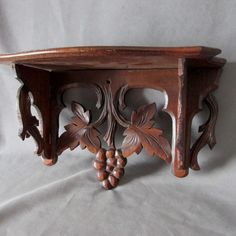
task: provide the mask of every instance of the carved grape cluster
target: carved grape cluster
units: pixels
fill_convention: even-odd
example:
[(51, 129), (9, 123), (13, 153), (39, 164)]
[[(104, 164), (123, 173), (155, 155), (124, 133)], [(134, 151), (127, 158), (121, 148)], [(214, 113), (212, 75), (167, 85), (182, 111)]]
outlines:
[(102, 182), (104, 188), (109, 190), (110, 189), (115, 188), (118, 184), (120, 179), (124, 174), (124, 168), (127, 163), (127, 159), (123, 157), (123, 156), (119, 150), (111, 149), (107, 150), (103, 149), (101, 149), (97, 152), (96, 156), (96, 160), (94, 162), (94, 168), (98, 171), (97, 174), (97, 179)]

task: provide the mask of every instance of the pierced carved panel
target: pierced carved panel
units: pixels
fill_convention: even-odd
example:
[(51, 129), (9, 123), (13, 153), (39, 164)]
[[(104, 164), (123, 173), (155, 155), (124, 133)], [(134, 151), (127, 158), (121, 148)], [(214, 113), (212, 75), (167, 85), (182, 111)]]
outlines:
[[(120, 111), (125, 108), (124, 97), (129, 87), (125, 86), (121, 87), (117, 94), (113, 94), (111, 87), (108, 83), (106, 86), (96, 86), (97, 94), (99, 94), (97, 103), (102, 110), (99, 118), (95, 121), (91, 123), (91, 116), (90, 111), (85, 109), (82, 105), (76, 102), (72, 102), (71, 109), (75, 115), (72, 119), (71, 123), (65, 126), (65, 132), (59, 137), (57, 148), (57, 154), (59, 155), (65, 150), (69, 148), (72, 150), (79, 146), (83, 149), (87, 148), (91, 152), (97, 155), (93, 166), (98, 170), (98, 179), (103, 182), (104, 188), (109, 189), (117, 186), (119, 179), (123, 176), (126, 163), (126, 158), (130, 156), (135, 152), (138, 154), (144, 148), (149, 155), (159, 157), (167, 162), (171, 162), (171, 148), (169, 142), (164, 138), (160, 129), (154, 127), (154, 122), (153, 118), (156, 112), (156, 104), (152, 104), (141, 106), (137, 110), (132, 112), (130, 120), (126, 120)], [(124, 135), (124, 139), (120, 148), (116, 148), (114, 140), (117, 124), (125, 128)], [(106, 131), (103, 136), (98, 129), (106, 120), (107, 126)], [(101, 137), (107, 144), (109, 150), (105, 150), (101, 145)]]
[[(117, 186), (124, 173), (128, 157), (135, 153), (139, 154), (143, 148), (149, 155), (158, 157), (167, 162), (172, 162), (172, 173), (178, 177), (185, 177), (188, 173), (190, 167), (195, 170), (199, 169), (197, 158), (199, 151), (207, 144), (212, 148), (216, 142), (214, 132), (218, 108), (214, 96), (208, 95), (216, 89), (223, 64), (199, 64), (199, 60), (193, 60), (181, 58), (175, 58), (176, 66), (170, 68), (139, 70), (141, 69), (103, 70), (89, 69), (65, 71), (48, 71), (24, 65), (16, 65), (17, 76), (24, 84), (19, 91), (19, 105), (22, 124), (20, 135), (22, 139), (32, 136), (35, 140), (38, 146), (37, 154), (42, 156), (45, 165), (55, 164), (58, 156), (66, 149), (74, 149), (80, 146), (82, 149), (86, 149), (95, 155), (94, 166), (97, 171), (97, 177), (106, 189), (111, 189)], [(166, 103), (163, 111), (168, 113), (172, 119), (172, 143), (171, 147), (161, 129), (155, 127), (154, 116), (157, 111), (155, 104), (144, 105), (132, 111), (130, 116), (124, 116), (123, 111), (126, 107), (125, 100), (126, 92), (130, 89), (142, 89), (149, 88), (159, 90), (165, 93)], [(73, 101), (71, 106), (74, 116), (69, 124), (65, 125), (65, 132), (58, 136), (59, 122), (59, 114), (65, 106), (62, 100), (63, 94), (67, 89), (74, 87), (87, 87), (95, 91), (97, 98), (96, 107), (100, 113), (97, 119), (93, 121), (91, 112), (83, 104)], [(210, 116), (206, 123), (199, 128), (201, 135), (191, 148), (191, 123), (194, 116), (201, 108), (202, 101), (206, 103), (210, 110)], [(39, 110), (42, 120), (42, 133), (38, 128), (39, 122), (31, 112), (31, 93), (35, 104)], [(118, 125), (124, 128), (123, 139), (121, 146), (116, 147), (115, 136)], [(105, 132), (101, 131), (105, 124)]]

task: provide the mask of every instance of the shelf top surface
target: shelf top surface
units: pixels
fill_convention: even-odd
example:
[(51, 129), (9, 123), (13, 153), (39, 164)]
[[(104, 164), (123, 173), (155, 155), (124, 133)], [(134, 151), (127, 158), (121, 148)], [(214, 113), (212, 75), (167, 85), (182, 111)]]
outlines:
[[(11, 54), (0, 54), (0, 63), (5, 64), (19, 64), (50, 70), (82, 69), (138, 69), (147, 68), (145, 69), (154, 68), (176, 68), (178, 65), (178, 58), (188, 58), (212, 61), (212, 58), (221, 53), (220, 49), (199, 46), (189, 47), (124, 47), (100, 46), (96, 47), (78, 47), (56, 48), (42, 50), (23, 52)], [(217, 58), (219, 63), (225, 63), (224, 59)]]

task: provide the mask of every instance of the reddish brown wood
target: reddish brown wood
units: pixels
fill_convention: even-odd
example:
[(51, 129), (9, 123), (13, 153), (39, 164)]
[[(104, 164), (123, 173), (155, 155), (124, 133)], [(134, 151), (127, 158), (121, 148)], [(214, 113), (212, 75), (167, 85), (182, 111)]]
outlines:
[(102, 183), (104, 188), (107, 189), (111, 189), (117, 186), (119, 182), (119, 181), (124, 174), (124, 168), (127, 162), (126, 158), (123, 157), (122, 153), (118, 150), (111, 149), (107, 150), (101, 149), (97, 152), (96, 159), (94, 162), (94, 168), (98, 170), (97, 175), (98, 180), (103, 182)]
[[(157, 156), (168, 162), (172, 162), (173, 173), (178, 177), (183, 177), (187, 175), (190, 167), (195, 170), (199, 169), (197, 158), (198, 152), (207, 144), (212, 148), (215, 143), (214, 131), (218, 110), (216, 101), (211, 93), (217, 88), (219, 79), (225, 60), (214, 56), (220, 53), (219, 49), (200, 47), (172, 48), (116, 47), (77, 47), (45, 50), (14, 54), (0, 55), (0, 63), (14, 63), (18, 79), (22, 81), (23, 85), (19, 92), (19, 106), (22, 123), (21, 138), (32, 136), (38, 145), (37, 154), (41, 155), (45, 164), (50, 165), (56, 163), (58, 155), (68, 148), (72, 150), (79, 146), (83, 149), (87, 149), (96, 155), (94, 166), (97, 171), (97, 179), (103, 183), (104, 188), (109, 189), (116, 187), (124, 173), (124, 168), (127, 162), (126, 158), (134, 153), (139, 153), (143, 148), (150, 156)], [(127, 91), (138, 88), (150, 88), (162, 91), (166, 97), (166, 104), (163, 110), (171, 116), (173, 123), (172, 145), (170, 145), (163, 135), (161, 130), (155, 127), (153, 119), (156, 109), (155, 104), (144, 105), (133, 111), (129, 120), (123, 116), (123, 111), (126, 107), (124, 100)], [(66, 90), (75, 87), (87, 87), (97, 94), (97, 109), (101, 111), (98, 119), (93, 121), (91, 112), (86, 109), (86, 104), (81, 104), (73, 101), (71, 106), (74, 116), (69, 124), (65, 126), (65, 132), (58, 138), (58, 130), (59, 126), (58, 118), (61, 111), (65, 106), (62, 100), (63, 95)], [(197, 141), (191, 147), (191, 125), (193, 117), (202, 109), (202, 103), (206, 103), (210, 111), (210, 116), (206, 123), (200, 127), (199, 131), (202, 132)], [(114, 137), (118, 125), (125, 128), (123, 142), (121, 147), (116, 147)], [(39, 122), (30, 112), (32, 102), (39, 110), (43, 130), (38, 129)], [(105, 133), (101, 133), (100, 126), (106, 122), (107, 128)], [(107, 148), (101, 145), (102, 138), (106, 142)]]

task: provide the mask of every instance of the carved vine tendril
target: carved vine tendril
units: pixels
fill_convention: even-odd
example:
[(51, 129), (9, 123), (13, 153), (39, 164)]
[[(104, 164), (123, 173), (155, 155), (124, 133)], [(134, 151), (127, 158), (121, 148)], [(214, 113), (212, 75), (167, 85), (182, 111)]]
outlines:
[[(162, 130), (153, 127), (154, 123), (153, 118), (156, 112), (156, 107), (154, 103), (149, 105), (142, 106), (135, 111), (132, 112), (131, 121), (126, 120), (115, 106), (116, 102), (114, 101), (110, 85), (97, 89), (100, 99), (98, 107), (104, 106), (103, 107), (101, 114), (97, 121), (91, 123), (91, 118), (90, 111), (86, 110), (82, 105), (76, 102), (72, 102), (72, 110), (75, 115), (72, 119), (71, 123), (65, 126), (65, 132), (59, 137), (57, 148), (57, 153), (60, 155), (65, 149), (69, 148), (72, 150), (79, 145), (82, 149), (86, 148), (91, 152), (96, 154), (96, 159), (93, 166), (98, 170), (98, 180), (103, 181), (104, 188), (109, 189), (116, 187), (120, 179), (124, 173), (124, 168), (126, 164), (126, 158), (135, 152), (138, 153), (144, 148), (148, 153), (150, 155), (159, 157), (167, 162), (171, 162), (170, 146), (167, 140), (162, 135)], [(120, 150), (115, 150), (114, 137), (117, 124), (118, 124), (126, 128), (124, 132), (125, 137)], [(101, 148), (100, 133), (97, 128), (105, 121), (105, 117), (107, 121), (107, 130), (103, 138), (106, 142), (108, 146), (108, 150)], [(119, 108), (125, 109), (124, 96), (129, 87), (125, 86), (120, 89), (118, 96)], [(101, 98), (103, 94), (104, 102)]]
[(209, 94), (204, 100), (209, 109), (210, 113), (209, 117), (205, 124), (199, 127), (199, 132), (202, 132), (201, 136), (200, 136), (194, 144), (191, 149), (191, 168), (195, 170), (200, 170), (199, 164), (198, 163), (197, 156), (199, 152), (204, 146), (208, 144), (208, 146), (212, 149), (216, 143), (215, 132), (215, 128), (218, 112), (218, 106), (215, 97), (211, 94)]

